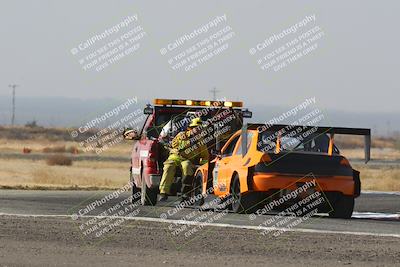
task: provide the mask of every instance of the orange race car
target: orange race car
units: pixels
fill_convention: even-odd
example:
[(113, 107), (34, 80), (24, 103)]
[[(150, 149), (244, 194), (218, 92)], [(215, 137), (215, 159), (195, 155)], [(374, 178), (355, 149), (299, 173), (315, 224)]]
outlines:
[(298, 201), (317, 191), (323, 194), (327, 201), (324, 205), (319, 205), (318, 212), (328, 212), (331, 217), (342, 218), (350, 218), (352, 214), (354, 205), (354, 199), (360, 195), (361, 187), (359, 172), (353, 169), (348, 161), (334, 144), (334, 134), (365, 135), (365, 159), (367, 163), (370, 158), (370, 147), (371, 133), (370, 129), (331, 127), (319, 127), (292, 125), (278, 125), (248, 124), (232, 135), (220, 151), (214, 152), (215, 159), (201, 166), (196, 170), (194, 182), (195, 194), (206, 194), (212, 188), (211, 192), (222, 199), (229, 197), (234, 200), (229, 206), (234, 212), (243, 213), (253, 212), (257, 208), (294, 191), (307, 184), (313, 185), (302, 193), (295, 196), (288, 204)]

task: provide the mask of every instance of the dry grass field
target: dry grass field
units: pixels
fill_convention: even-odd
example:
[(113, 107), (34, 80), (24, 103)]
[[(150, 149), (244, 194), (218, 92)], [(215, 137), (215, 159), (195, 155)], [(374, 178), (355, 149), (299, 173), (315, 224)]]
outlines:
[[(371, 151), (371, 159), (376, 160), (388, 160), (386, 161), (400, 160), (400, 150), (399, 150), (392, 148), (372, 148)], [(351, 159), (364, 159), (364, 150), (361, 148), (355, 148), (351, 149), (342, 149), (340, 150), (341, 154)]]
[[(94, 133), (92, 132), (74, 140), (69, 133), (74, 129), (53, 128), (49, 129), (39, 127), (35, 128), (25, 127), (0, 127), (0, 153), (5, 154), (12, 153), (21, 154), (20, 158), (14, 159), (4, 157), (0, 159), (0, 188), (6, 188), (47, 189), (45, 188), (62, 189), (110, 189), (119, 188), (127, 183), (129, 178), (129, 163), (103, 160), (104, 157), (115, 156), (129, 156), (131, 151), (132, 142), (123, 140), (105, 149), (103, 149), (101, 153), (97, 154), (95, 150), (87, 150), (82, 143)], [(96, 155), (99, 157), (99, 161), (91, 161), (73, 160), (73, 154), (86, 155)], [(32, 160), (26, 159), (23, 154), (24, 149), (29, 150), (29, 154), (38, 154), (46, 157), (48, 160)], [(71, 166), (64, 160), (72, 158)], [(58, 166), (61, 164), (67, 164), (64, 166)]]
[(44, 160), (35, 161), (23, 159), (0, 159), (0, 164), (2, 167), (0, 170), (0, 187), (5, 188), (13, 188), (36, 189), (44, 188), (63, 189), (112, 189), (119, 188), (126, 184), (129, 180), (129, 166), (125, 163), (117, 162), (75, 161), (72, 166), (48, 166)]
[(353, 168), (357, 169), (361, 174), (362, 189), (365, 190), (390, 191), (395, 191), (400, 192), (400, 168), (396, 167), (380, 167), (374, 168), (367, 165), (362, 164), (358, 164), (353, 166)]
[[(23, 149), (26, 148), (32, 149), (32, 153), (43, 153), (43, 150), (47, 148), (54, 148), (61, 147), (65, 146), (66, 149), (73, 148), (71, 147), (77, 148), (79, 153), (90, 154), (96, 154), (96, 151), (91, 150), (91, 151), (84, 152), (84, 147), (80, 146), (80, 142), (56, 140), (58, 141), (46, 140), (37, 140), (33, 139), (25, 140), (14, 140), (10, 139), (0, 138), (0, 152), (13, 152), (22, 153)], [(132, 141), (127, 141), (123, 140), (123, 141), (106, 149), (102, 151), (101, 155), (108, 156), (114, 156), (129, 155), (131, 151)]]

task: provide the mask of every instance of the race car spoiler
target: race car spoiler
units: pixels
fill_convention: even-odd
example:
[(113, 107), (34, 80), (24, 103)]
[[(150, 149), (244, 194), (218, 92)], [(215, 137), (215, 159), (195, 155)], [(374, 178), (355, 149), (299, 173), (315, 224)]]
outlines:
[[(289, 133), (293, 131), (297, 131), (302, 130), (299, 132), (310, 132), (322, 134), (329, 134), (330, 139), (329, 146), (328, 154), (332, 155), (334, 139), (334, 134), (353, 135), (364, 135), (364, 144), (365, 164), (370, 160), (371, 136), (371, 129), (363, 128), (357, 128), (335, 127), (317, 126), (295, 125), (273, 124), (244, 124), (242, 128), (242, 150), (245, 154), (247, 151), (247, 130), (256, 130), (260, 133), (264, 131), (269, 131), (281, 133)], [(280, 134), (278, 134), (277, 143), (278, 153), (280, 148), (279, 138)]]

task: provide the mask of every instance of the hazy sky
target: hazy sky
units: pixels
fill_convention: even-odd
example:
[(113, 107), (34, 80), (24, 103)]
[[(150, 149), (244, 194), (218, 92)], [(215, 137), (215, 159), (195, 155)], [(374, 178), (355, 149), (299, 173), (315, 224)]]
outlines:
[[(0, 97), (10, 97), (9, 83), (20, 83), (17, 93), (24, 96), (60, 96), (84, 98), (100, 98), (107, 97), (124, 98), (136, 96), (140, 99), (151, 99), (156, 97), (175, 98), (210, 98), (209, 90), (215, 86), (220, 92), (217, 96), (244, 101), (249, 106), (257, 104), (290, 106), (297, 104), (306, 98), (315, 96), (319, 105), (323, 107), (356, 112), (400, 112), (399, 98), (400, 42), (399, 28), (400, 22), (400, 1), (278, 1), (215, 1), (108, 1), (0, 0)], [(140, 48), (99, 72), (92, 69), (84, 71), (78, 60), (89, 52), (95, 51), (121, 35), (126, 29), (130, 30), (140, 25), (146, 35), (138, 41)], [(257, 63), (258, 56), (263, 56), (315, 26), (323, 30), (323, 35), (317, 42), (318, 48), (279, 71), (262, 70)], [(188, 72), (183, 69), (173, 70), (168, 59), (227, 26), (235, 35), (227, 41), (229, 48)], [(185, 34), (191, 33), (206, 23), (226, 14), (226, 20), (205, 33), (201, 33), (166, 55), (160, 54), (160, 49), (166, 47)], [(73, 56), (71, 50), (95, 35), (103, 33), (129, 16), (138, 15), (138, 20), (97, 42), (89, 48)], [(254, 55), (249, 54), (249, 49), (314, 14), (316, 20), (291, 33)]]

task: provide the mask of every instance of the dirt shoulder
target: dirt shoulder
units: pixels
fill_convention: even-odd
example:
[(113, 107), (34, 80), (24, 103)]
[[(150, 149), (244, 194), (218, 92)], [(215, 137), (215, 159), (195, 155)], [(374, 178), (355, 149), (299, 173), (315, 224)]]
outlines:
[(179, 238), (173, 242), (167, 232), (168, 224), (133, 221), (125, 223), (121, 226), (104, 241), (99, 243), (95, 240), (83, 237), (76, 224), (71, 219), (61, 218), (27, 218), (0, 216), (0, 262), (5, 266), (26, 265), (42, 266), (47, 265), (86, 266), (98, 265), (139, 266), (215, 266), (220, 265), (245, 266), (332, 266), (352, 264), (358, 266), (395, 266), (400, 264), (400, 250), (398, 238), (379, 238), (375, 237), (323, 234), (285, 233), (277, 237), (271, 238), (260, 238), (259, 232), (250, 230), (243, 230), (208, 227), (204, 233), (179, 248)]

